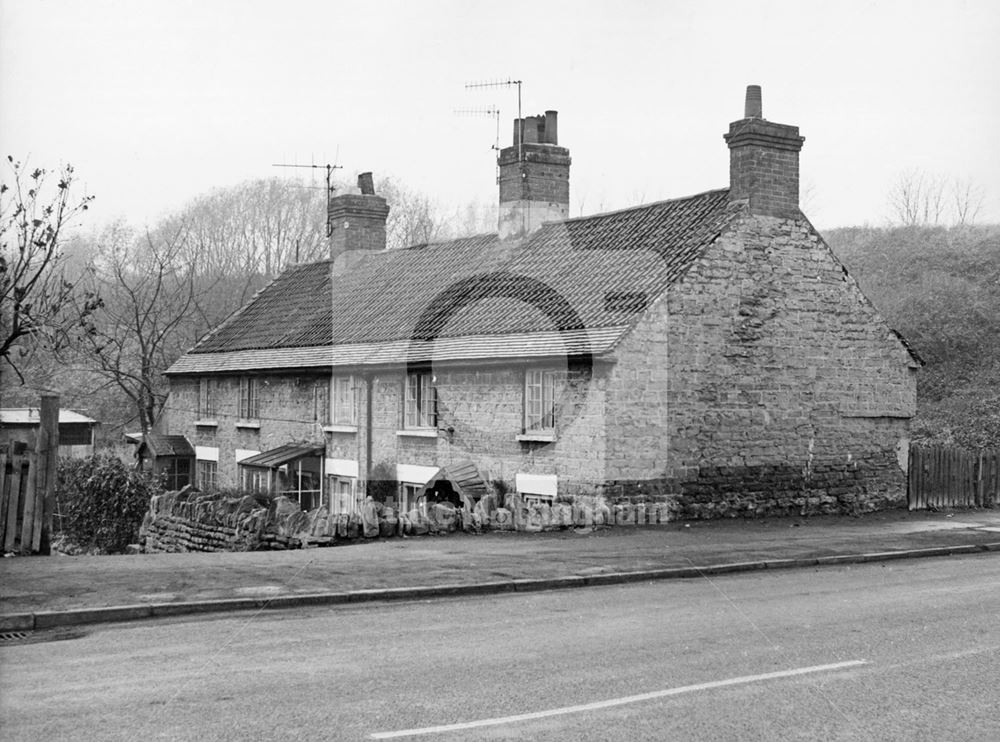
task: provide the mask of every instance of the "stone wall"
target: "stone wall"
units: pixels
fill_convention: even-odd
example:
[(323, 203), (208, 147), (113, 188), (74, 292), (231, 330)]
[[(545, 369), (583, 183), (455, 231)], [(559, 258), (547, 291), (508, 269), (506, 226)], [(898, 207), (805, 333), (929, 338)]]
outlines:
[[(403, 426), (405, 368), (385, 369), (365, 377), (356, 373), (357, 425), (323, 428), (315, 413), (315, 387), (329, 383), (329, 375), (316, 373), (270, 374), (257, 376), (260, 417), (251, 427), (238, 419), (239, 376), (215, 378), (216, 413), (207, 421), (197, 414), (198, 380), (177, 376), (170, 381), (169, 432), (187, 435), (196, 446), (218, 448), (218, 487), (223, 488), (239, 486), (236, 451), (265, 451), (292, 442), (325, 442), (327, 458), (357, 461), (362, 478), (367, 470), (366, 409), (369, 380), (373, 391), (371, 462), (435, 467), (465, 460), (474, 460), (487, 479), (502, 479), (513, 489), (516, 473), (552, 474), (573, 484), (566, 489), (568, 494), (592, 491), (604, 480), (603, 389), (606, 366), (596, 368), (592, 379), (579, 369), (571, 369), (563, 425), (555, 442), (517, 440), (523, 429), (524, 363), (515, 362), (507, 365), (432, 368), (439, 397), (438, 429), (408, 433)], [(544, 367), (566, 370), (565, 360)]]
[(674, 517), (750, 516), (863, 511), (903, 505), (905, 501), (905, 461), (899, 453), (906, 448), (908, 420), (915, 412), (915, 363), (807, 221), (746, 216), (716, 242), (623, 343), (609, 385), (607, 496), (611, 499), (667, 498)]
[(477, 533), (490, 530), (534, 532), (607, 526), (654, 525), (668, 522), (670, 513), (667, 504), (625, 503), (609, 506), (602, 503), (595, 506), (581, 497), (575, 502), (561, 501), (551, 505), (526, 502), (515, 493), (504, 498), (504, 507), (497, 507), (497, 495), (490, 495), (479, 501), (473, 509), (457, 509), (448, 504), (431, 503), (424, 508), (403, 513), (367, 500), (360, 514), (330, 514), (324, 506), (304, 513), (295, 502), (281, 496), (271, 499), (253, 496), (231, 497), (186, 489), (153, 497), (140, 532), (140, 549), (146, 553), (278, 550), (349, 544), (366, 539), (446, 534), (460, 530)]

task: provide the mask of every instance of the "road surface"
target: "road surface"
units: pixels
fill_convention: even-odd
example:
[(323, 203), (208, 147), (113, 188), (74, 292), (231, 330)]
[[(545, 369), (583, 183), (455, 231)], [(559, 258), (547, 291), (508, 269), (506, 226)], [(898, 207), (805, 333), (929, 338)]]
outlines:
[(99, 626), (0, 645), (0, 736), (5, 740), (106, 740), (397, 739), (430, 740), (1000, 740), (1000, 561), (994, 554), (713, 577), (544, 593), (350, 607), (316, 608)]

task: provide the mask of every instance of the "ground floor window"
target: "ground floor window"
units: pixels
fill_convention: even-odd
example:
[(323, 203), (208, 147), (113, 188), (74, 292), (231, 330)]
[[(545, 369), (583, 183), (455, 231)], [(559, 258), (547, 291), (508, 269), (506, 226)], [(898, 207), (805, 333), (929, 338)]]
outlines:
[(216, 461), (202, 460), (197, 461), (197, 478), (199, 488), (204, 491), (211, 492), (217, 490), (218, 464)]
[(417, 484), (401, 482), (399, 489), (399, 510), (402, 512), (408, 512), (417, 506), (417, 495), (424, 486)]
[(181, 489), (191, 483), (191, 463), (188, 458), (176, 457), (168, 457), (162, 459), (160, 471), (164, 482), (164, 486), (167, 491), (176, 491)]
[(258, 494), (267, 493), (268, 487), (268, 470), (256, 467), (240, 467), (240, 482), (241, 488), (245, 493)]
[(356, 494), (356, 478), (330, 475), (326, 477), (327, 486), (326, 501), (331, 514), (350, 513), (360, 512)]

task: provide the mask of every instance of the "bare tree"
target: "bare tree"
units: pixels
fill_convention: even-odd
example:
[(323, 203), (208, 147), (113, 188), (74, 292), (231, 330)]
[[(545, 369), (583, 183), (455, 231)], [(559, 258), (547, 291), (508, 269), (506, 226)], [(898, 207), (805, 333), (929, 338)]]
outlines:
[(212, 290), (212, 286), (195, 282), (195, 265), (186, 255), (186, 234), (182, 228), (172, 233), (147, 233), (139, 239), (127, 225), (119, 223), (111, 226), (104, 234), (94, 270), (94, 288), (105, 299), (94, 317), (94, 331), (88, 334), (82, 352), (86, 364), (110, 385), (118, 388), (130, 400), (138, 423), (144, 433), (153, 427), (166, 400), (168, 390), (162, 373), (192, 342), (193, 308), (201, 295)]
[(985, 197), (984, 189), (969, 178), (965, 179), (954, 179), (952, 193), (955, 212), (955, 221), (958, 226), (965, 226), (973, 224), (977, 218)]
[(72, 200), (73, 169), (68, 164), (59, 171), (54, 190), (47, 185), (47, 170), (39, 168), (29, 170), (9, 155), (7, 159), (11, 174), (10, 184), (0, 184), (0, 359), (12, 368), (24, 384), (24, 379), (18, 367), (19, 360), (27, 358), (40, 346), (57, 348), (71, 341), (74, 330), (86, 331), (88, 318), (100, 304), (99, 297), (86, 293), (79, 302), (74, 302), (76, 278), (69, 277), (64, 269), (61, 248), (64, 231), (78, 214), (87, 209), (92, 197)]
[(322, 186), (317, 189), (296, 181), (273, 178), (248, 181), (228, 188), (218, 189), (195, 199), (179, 212), (160, 224), (168, 232), (176, 232), (183, 225), (186, 236), (184, 250), (199, 275), (257, 276), (272, 277), (289, 264), (324, 258), (328, 253), (325, 231), (325, 198)]
[(387, 247), (392, 249), (433, 242), (449, 238), (452, 233), (452, 222), (433, 201), (425, 195), (412, 190), (390, 177), (384, 177), (377, 183), (376, 192), (387, 200), (390, 210), (386, 224), (386, 239)]
[(889, 195), (890, 208), (895, 220), (905, 226), (936, 225), (941, 222), (946, 206), (945, 188), (947, 183), (944, 178), (918, 170), (910, 170), (900, 175)]

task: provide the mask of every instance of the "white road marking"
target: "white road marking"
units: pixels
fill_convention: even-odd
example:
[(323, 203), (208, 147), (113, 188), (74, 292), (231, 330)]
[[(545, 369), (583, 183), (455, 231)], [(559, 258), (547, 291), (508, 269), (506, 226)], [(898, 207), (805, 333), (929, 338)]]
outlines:
[(851, 668), (867, 664), (865, 659), (848, 661), (732, 678), (667, 689), (648, 693), (524, 714), (414, 729), (374, 733), (370, 735), (372, 739), (388, 739), (433, 734), (499, 725), (596, 710), (700, 691), (815, 673)]

